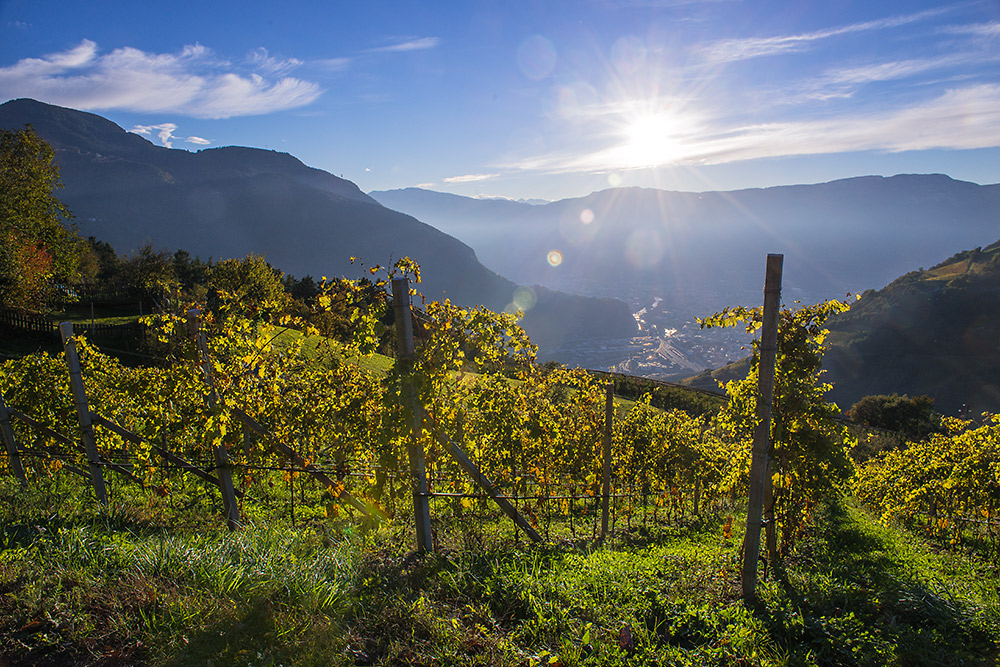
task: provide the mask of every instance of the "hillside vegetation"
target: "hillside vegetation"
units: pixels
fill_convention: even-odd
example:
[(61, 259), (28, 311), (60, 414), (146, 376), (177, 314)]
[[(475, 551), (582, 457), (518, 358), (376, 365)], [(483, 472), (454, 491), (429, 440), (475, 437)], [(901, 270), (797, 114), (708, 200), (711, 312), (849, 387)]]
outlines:
[[(865, 396), (894, 394), (932, 397), (936, 411), (952, 415), (976, 416), (985, 411), (1000, 411), (1000, 282), (1000, 242), (985, 247), (961, 252), (931, 268), (911, 271), (880, 290), (867, 290), (849, 311), (828, 320), (829, 334), (824, 362), (824, 380), (834, 385), (828, 397), (846, 410)], [(749, 359), (745, 359), (682, 381), (684, 385), (711, 390), (728, 381), (747, 375)]]
[(846, 407), (868, 394), (931, 395), (939, 412), (956, 415), (1000, 410), (1000, 280), (1000, 242), (987, 247), (961, 252), (931, 268), (907, 273), (879, 291), (866, 291), (850, 311), (830, 322), (829, 350), (825, 362), (828, 380), (835, 385), (831, 397)]
[[(101, 454), (138, 478), (108, 477), (112, 500), (102, 508), (88, 488), (86, 457), (46, 435), (78, 429), (66, 366), (58, 356), (32, 355), (4, 363), (0, 383), (5, 399), (50, 430), (38, 432), (15, 420), (30, 484), (24, 489), (8, 476), (0, 484), (5, 519), (0, 524), (0, 655), (11, 664), (597, 665), (854, 665), (986, 664), (999, 656), (1000, 603), (989, 532), (957, 521), (982, 508), (990, 521), (996, 508), (968, 492), (979, 476), (956, 477), (935, 507), (951, 519), (925, 532), (926, 503), (906, 507), (902, 520), (932, 545), (898, 527), (880, 526), (848, 498), (851, 436), (834, 422), (815, 378), (822, 349), (819, 325), (837, 304), (786, 312), (780, 380), (774, 515), (781, 539), (750, 605), (739, 598), (739, 553), (747, 479), (752, 379), (734, 384), (719, 416), (701, 402), (702, 416), (653, 408), (653, 394), (616, 410), (611, 430), (611, 534), (600, 541), (605, 383), (583, 372), (532, 364), (533, 349), (512, 316), (427, 303), (414, 362), (361, 370), (353, 360), (373, 356), (388, 301), (343, 297), (368, 286), (338, 281), (311, 301), (319, 309), (345, 303), (352, 334), (315, 363), (323, 340), (245, 318), (240, 302), (224, 295), (202, 323), (212, 384), (203, 373), (204, 356), (180, 317), (166, 312), (150, 319), (169, 364), (127, 368), (79, 340), (91, 411), (142, 436), (136, 447), (101, 427), (98, 433)], [(415, 502), (408, 477), (414, 394), (427, 415), (415, 437), (426, 457), (434, 543), (426, 553), (413, 552)], [(216, 486), (162, 461), (158, 443), (191, 464), (213, 471), (212, 448), (226, 446), (239, 493), (239, 530), (226, 532)], [(538, 544), (513, 525), (456, 462), (447, 441), (457, 442), (540, 536)], [(279, 456), (266, 438), (248, 437), (235, 412), (242, 409), (295, 449), (303, 463)], [(900, 464), (877, 457), (865, 482), (866, 498), (890, 498), (881, 466)], [(974, 435), (936, 443), (937, 451), (976, 445)], [(756, 316), (750, 311), (716, 316), (720, 326)], [(314, 476), (318, 470), (336, 481), (328, 487)]]

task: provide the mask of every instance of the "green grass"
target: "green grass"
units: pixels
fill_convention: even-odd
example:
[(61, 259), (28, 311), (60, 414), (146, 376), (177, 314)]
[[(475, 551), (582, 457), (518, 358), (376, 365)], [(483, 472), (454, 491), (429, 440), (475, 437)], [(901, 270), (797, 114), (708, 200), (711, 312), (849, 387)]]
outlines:
[[(301, 332), (293, 329), (280, 329), (276, 327), (271, 327), (275, 336), (273, 344), (278, 351), (286, 350), (295, 345), (301, 343), (301, 353), (304, 359), (321, 367), (328, 367), (334, 358), (338, 358), (342, 348), (336, 341), (319, 335), (305, 335)], [(378, 353), (367, 357), (349, 356), (346, 361), (357, 365), (363, 370), (370, 373), (385, 376), (395, 363), (393, 358)]]
[(749, 609), (739, 598), (738, 553), (742, 529), (738, 516), (730, 538), (724, 535), (722, 514), (621, 533), (602, 548), (583, 541), (535, 545), (515, 540), (509, 528), (435, 522), (440, 552), (422, 557), (411, 552), (412, 528), (400, 522), (365, 532), (350, 523), (327, 520), (292, 525), (275, 516), (230, 535), (204, 506), (150, 497), (124, 486), (113, 509), (102, 512), (75, 500), (67, 480), (23, 494), (6, 477), (0, 483), (0, 659), (10, 664), (327, 665), (996, 665), (1000, 632), (997, 572), (982, 554), (945, 551), (908, 534), (879, 526), (851, 504), (826, 509), (775, 579), (760, 582), (760, 604)]

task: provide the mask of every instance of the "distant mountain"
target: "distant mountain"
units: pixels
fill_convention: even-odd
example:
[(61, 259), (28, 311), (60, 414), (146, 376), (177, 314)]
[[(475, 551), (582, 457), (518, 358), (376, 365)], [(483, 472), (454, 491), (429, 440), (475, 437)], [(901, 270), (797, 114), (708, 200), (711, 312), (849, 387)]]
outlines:
[[(824, 363), (824, 380), (834, 384), (828, 398), (846, 410), (865, 395), (886, 394), (929, 395), (935, 399), (935, 408), (942, 413), (979, 415), (982, 411), (1000, 412), (1000, 241), (988, 247), (961, 252), (929, 269), (909, 272), (878, 291), (868, 290), (848, 312), (831, 319)], [(718, 383), (747, 376), (748, 362), (746, 358), (683, 382), (692, 386), (718, 390)]]
[[(517, 285), (481, 265), (471, 247), (411, 216), (389, 210), (359, 190), (355, 184), (301, 163), (291, 155), (252, 148), (228, 147), (191, 152), (159, 147), (97, 115), (23, 99), (0, 104), (0, 127), (14, 129), (29, 124), (55, 148), (65, 187), (59, 196), (75, 214), (81, 234), (109, 242), (122, 254), (149, 243), (172, 250), (182, 248), (205, 259), (240, 257), (252, 252), (264, 255), (274, 265), (296, 275), (359, 275), (362, 269), (347, 262), (350, 256), (362, 258), (368, 265), (387, 264), (408, 254), (422, 265), (425, 282), (420, 288), (429, 297), (447, 296), (457, 303), (503, 309), (512, 302)], [(607, 299), (588, 299), (537, 289), (537, 303), (524, 320), (525, 328), (543, 345), (558, 344), (568, 339), (630, 336), (636, 327), (626, 303)]]
[[(775, 252), (785, 254), (785, 293), (788, 298), (815, 301), (882, 285), (915, 266), (931, 264), (944, 254), (990, 242), (1000, 234), (1000, 185), (981, 186), (940, 175), (902, 175), (889, 178), (868, 176), (825, 183), (723, 192), (678, 192), (639, 188), (618, 188), (541, 205), (491, 200), (487, 201), (416, 189), (371, 192), (373, 197), (390, 208), (410, 213), (473, 246), (486, 266), (518, 280), (586, 293), (625, 298), (637, 305), (662, 296), (666, 307), (681, 315), (708, 314), (728, 305), (759, 302), (765, 254)], [(552, 249), (561, 251), (563, 262), (555, 267), (545, 260)]]

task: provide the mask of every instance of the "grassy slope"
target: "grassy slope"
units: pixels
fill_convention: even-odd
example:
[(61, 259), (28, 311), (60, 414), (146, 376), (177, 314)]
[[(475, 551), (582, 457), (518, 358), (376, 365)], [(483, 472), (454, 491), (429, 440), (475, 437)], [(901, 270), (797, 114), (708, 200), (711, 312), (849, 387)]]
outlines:
[(661, 530), (654, 535), (623, 534), (606, 547), (591, 551), (568, 545), (533, 546), (491, 534), (487, 546), (473, 547), (488, 531), (441, 527), (438, 533), (449, 544), (437, 555), (419, 557), (407, 552), (413, 537), (405, 527), (361, 535), (345, 524), (251, 526), (239, 534), (223, 534), (214, 518), (165, 520), (158, 500), (124, 505), (106, 515), (64, 505), (55, 519), (52, 496), (38, 493), (26, 500), (5, 483), (0, 488), (6, 511), (0, 534), (0, 654), (7, 664), (104, 664), (529, 665), (533, 664), (904, 665), (993, 664), (999, 655), (1000, 613), (997, 571), (975, 556), (939, 551), (909, 535), (880, 527), (851, 506), (832, 510), (792, 556), (783, 577), (761, 584), (762, 607), (749, 611), (738, 599), (737, 555), (742, 528), (738, 519), (730, 538), (724, 535), (722, 516)]

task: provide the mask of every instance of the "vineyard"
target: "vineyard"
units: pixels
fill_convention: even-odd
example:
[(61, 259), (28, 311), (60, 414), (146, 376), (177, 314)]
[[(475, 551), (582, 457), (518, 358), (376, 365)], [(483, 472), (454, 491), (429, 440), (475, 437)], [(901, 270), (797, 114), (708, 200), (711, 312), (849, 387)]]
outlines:
[[(697, 414), (655, 407), (653, 393), (632, 401), (615, 396), (606, 379), (582, 370), (539, 366), (516, 316), (432, 301), (411, 321), (408, 303), (416, 293), (392, 272), (377, 290), (348, 280), (326, 283), (317, 307), (350, 319), (350, 338), (317, 342), (305, 322), (254, 320), (225, 298), (210, 312), (191, 310), (145, 318), (147, 340), (154, 340), (155, 365), (126, 366), (66, 327), (63, 355), (36, 354), (3, 363), (0, 384), (6, 473), (20, 488), (3, 487), (14, 517), (16, 497), (36, 497), (63, 540), (69, 515), (103, 516), (108, 521), (210, 526), (232, 534), (185, 556), (160, 554), (182, 572), (222, 545), (239, 566), (228, 575), (196, 575), (195, 580), (220, 595), (260, 599), (256, 582), (282, 558), (299, 558), (305, 579), (280, 584), (286, 604), (337, 619), (342, 614), (372, 620), (356, 606), (392, 593), (376, 584), (408, 590), (407, 615), (450, 614), (451, 631), (428, 620), (431, 635), (492, 637), (481, 664), (651, 664), (652, 658), (721, 664), (778, 664), (782, 650), (798, 652), (793, 608), (806, 603), (787, 592), (800, 560), (818, 557), (817, 537), (825, 527), (845, 534), (902, 524), (957, 551), (967, 547), (979, 563), (997, 562), (996, 519), (1000, 497), (1000, 420), (977, 426), (952, 419), (947, 433), (883, 452), (855, 465), (848, 452), (874, 435), (845, 427), (820, 381), (824, 318), (847, 307), (836, 302), (782, 311), (778, 336), (769, 472), (763, 507), (766, 536), (763, 601), (786, 626), (780, 633), (734, 607), (755, 420), (758, 348), (750, 378), (729, 384), (727, 405)], [(572, 594), (610, 604), (614, 585), (636, 598), (618, 603), (628, 618), (604, 619), (605, 611), (571, 619), (538, 589), (491, 588), (489, 577), (508, 567), (537, 582), (567, 568), (574, 558), (601, 559), (616, 560), (579, 566), (615, 573), (622, 563), (650, 578), (638, 592), (625, 580)], [(935, 655), (958, 650), (949, 639), (923, 637), (917, 620), (857, 644), (881, 649), (868, 658), (820, 660), (825, 664), (910, 664), (898, 642), (915, 637)], [(406, 575), (368, 564), (364, 581), (349, 586), (354, 566), (327, 561), (358, 542), (412, 558), (412, 551), (443, 554)], [(942, 603), (947, 623), (972, 623), (960, 633), (969, 650), (997, 653), (988, 628), (999, 628), (998, 591), (976, 594), (984, 607), (970, 618)], [(353, 664), (425, 664), (383, 643), (357, 638), (337, 650)], [(422, 578), (457, 570), (468, 580), (446, 594), (470, 609), (459, 613), (437, 598), (438, 612), (424, 610)], [(676, 607), (659, 587), (675, 577), (701, 582), (673, 593), (723, 606), (727, 617)], [(6, 526), (0, 570), (28, 554), (23, 524)], [(707, 319), (704, 326), (761, 326), (761, 310), (733, 309)], [(838, 509), (848, 491), (884, 525), (865, 529), (861, 511)], [(660, 545), (680, 535), (696, 541), (703, 556), (679, 555)], [(388, 337), (396, 340), (396, 361), (387, 368), (367, 362)], [(164, 624), (162, 607), (153, 594), (147, 612)], [(822, 630), (830, 637), (858, 632), (853, 625)], [(495, 644), (501, 625), (519, 647)], [(113, 536), (105, 546), (80, 553), (119, 553)], [(234, 663), (257, 664), (220, 649)], [(476, 651), (448, 645), (467, 659)], [(878, 620), (883, 606), (863, 611)], [(757, 628), (739, 640), (738, 627)], [(260, 549), (250, 566), (246, 549)], [(415, 272), (403, 262), (395, 272)]]
[[(610, 423), (607, 384), (583, 371), (558, 368), (541, 373), (531, 362), (533, 349), (511, 316), (459, 309), (446, 304), (430, 304), (418, 356), (408, 368), (401, 364), (382, 377), (348, 361), (364, 354), (363, 344), (327, 346), (323, 364), (304, 360), (297, 346), (277, 350), (274, 329), (241, 318), (190, 323), (180, 316), (160, 316), (149, 321), (170, 356), (157, 366), (126, 367), (80, 337), (66, 339), (77, 350), (93, 454), (73, 444), (82, 427), (68, 365), (56, 355), (33, 355), (5, 363), (3, 394), (16, 435), (14, 449), (18, 477), (35, 484), (68, 472), (85, 481), (95, 474), (164, 497), (202, 497), (221, 510), (226, 493), (220, 485), (220, 469), (231, 475), (238, 504), (232, 522), (267, 520), (270, 514), (288, 512), (293, 520), (348, 517), (369, 521), (414, 519), (408, 449), (414, 440), (425, 458), (426, 497), (434, 499), (435, 530), (449, 522), (490, 524), (498, 519), (496, 500), (507, 500), (528, 525), (547, 539), (594, 539), (600, 520), (604, 461), (609, 461), (611, 532), (709, 512), (731, 496), (723, 481), (730, 452), (710, 418), (652, 408), (647, 401), (619, 401), (618, 417)], [(458, 444), (474, 466), (474, 475), (447, 452)], [(421, 416), (419, 428), (413, 429), (413, 399)], [(375, 314), (358, 312), (357, 320), (374, 322)], [(221, 448), (228, 462), (220, 465), (214, 454)], [(603, 453), (608, 434), (612, 445), (609, 458)], [(492, 485), (492, 496), (484, 490), (484, 479)]]

